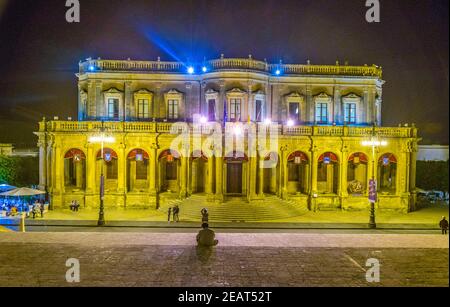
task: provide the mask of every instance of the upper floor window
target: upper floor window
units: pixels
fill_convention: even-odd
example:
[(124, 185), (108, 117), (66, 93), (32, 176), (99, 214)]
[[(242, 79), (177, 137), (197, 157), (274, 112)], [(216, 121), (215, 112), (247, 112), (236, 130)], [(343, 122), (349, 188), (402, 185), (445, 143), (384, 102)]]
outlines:
[(118, 119), (119, 117), (119, 99), (115, 98), (108, 98), (107, 109), (107, 113), (109, 118), (112, 119)]
[(167, 114), (169, 119), (177, 119), (178, 117), (179, 105), (179, 101), (174, 99), (169, 99), (168, 102), (168, 114)]
[(344, 106), (344, 122), (347, 123), (356, 123), (356, 103), (345, 103)]
[(318, 123), (327, 123), (328, 121), (328, 104), (326, 103), (316, 103), (315, 117), (315, 121)]
[(214, 99), (209, 99), (208, 102), (208, 121), (215, 121), (215, 112), (216, 100)]
[(255, 120), (258, 122), (262, 121), (262, 100), (256, 100), (255, 103)]
[(149, 118), (149, 100), (147, 99), (138, 99), (138, 118), (141, 119), (145, 119)]
[(241, 118), (241, 99), (239, 98), (231, 98), (230, 101), (230, 120), (237, 121), (239, 121)]
[(289, 119), (293, 120), (297, 122), (300, 118), (300, 104), (297, 102), (290, 102), (288, 106), (290, 108), (288, 109), (289, 115)]

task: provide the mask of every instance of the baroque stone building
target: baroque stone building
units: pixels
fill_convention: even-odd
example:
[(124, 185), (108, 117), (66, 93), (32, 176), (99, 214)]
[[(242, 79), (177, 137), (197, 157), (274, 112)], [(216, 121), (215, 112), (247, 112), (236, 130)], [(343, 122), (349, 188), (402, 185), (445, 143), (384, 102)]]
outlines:
[[(222, 58), (190, 66), (179, 62), (89, 59), (79, 64), (78, 83), (78, 120), (42, 120), (39, 127), (40, 171), (40, 187), (47, 190), (54, 208), (66, 206), (75, 199), (89, 208), (99, 205), (100, 175), (103, 168), (105, 177), (105, 207), (155, 208), (162, 194), (185, 198), (197, 193), (204, 196), (205, 201), (226, 202), (229, 197), (242, 197), (244, 207), (247, 201), (258, 201), (268, 195), (275, 195), (312, 210), (321, 209), (351, 210), (368, 208), (368, 180), (375, 174), (378, 190), (377, 208), (407, 212), (415, 209), (415, 166), (418, 137), (416, 127), (382, 127), (382, 68), (377, 66), (322, 65), (302, 64), (273, 64), (248, 58)], [(103, 157), (100, 144), (90, 139), (101, 131), (114, 138), (114, 143), (104, 144)], [(364, 141), (378, 139), (380, 147), (363, 146)]]

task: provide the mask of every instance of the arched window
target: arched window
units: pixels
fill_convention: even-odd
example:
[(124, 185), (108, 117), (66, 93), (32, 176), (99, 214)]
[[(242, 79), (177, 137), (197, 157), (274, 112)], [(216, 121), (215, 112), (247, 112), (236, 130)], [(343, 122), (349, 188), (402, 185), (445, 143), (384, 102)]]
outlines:
[(357, 152), (350, 155), (348, 159), (347, 174), (347, 189), (348, 193), (356, 195), (365, 193), (367, 186), (367, 173), (368, 159), (365, 153)]
[(72, 186), (72, 187), (80, 189), (85, 189), (85, 179), (86, 157), (84, 152), (76, 148), (72, 148), (65, 153), (64, 160), (64, 178), (65, 186), (68, 187)]
[(308, 183), (309, 179), (308, 175), (309, 171), (309, 162), (308, 158), (306, 154), (300, 151), (295, 151), (288, 156), (287, 164), (288, 172), (288, 192), (293, 193), (307, 193), (308, 189)]
[(319, 157), (318, 162), (317, 184), (318, 192), (326, 194), (337, 194), (338, 182), (339, 167), (337, 155), (331, 152), (326, 152)]
[(162, 191), (178, 191), (178, 170), (181, 156), (177, 151), (168, 149), (163, 151), (159, 156), (160, 174), (160, 187)]
[[(117, 180), (118, 178), (118, 158), (117, 153), (113, 150), (109, 148), (104, 148), (103, 151), (103, 158), (104, 164), (106, 169), (104, 173), (107, 179)], [(102, 159), (101, 154), (101, 150), (99, 150), (97, 154), (97, 160), (101, 160)]]
[(147, 152), (141, 149), (134, 149), (128, 154), (127, 159), (127, 171), (128, 189), (129, 191), (138, 190), (144, 190), (148, 186), (147, 183), (148, 174), (149, 156)]
[(396, 192), (397, 160), (395, 156), (391, 153), (387, 153), (379, 157), (378, 163), (378, 189), (381, 194), (395, 194)]

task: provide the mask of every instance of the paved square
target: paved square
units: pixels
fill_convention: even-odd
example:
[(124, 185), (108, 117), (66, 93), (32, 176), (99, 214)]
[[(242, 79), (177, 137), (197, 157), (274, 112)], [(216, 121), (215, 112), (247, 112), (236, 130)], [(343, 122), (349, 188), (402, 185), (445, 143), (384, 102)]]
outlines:
[[(213, 249), (200, 249), (195, 246), (193, 233), (109, 233), (1, 233), (0, 238), (0, 286), (448, 286), (448, 237), (439, 235), (415, 234), (357, 234), (273, 233), (218, 233), (219, 245)], [(81, 282), (77, 284), (68, 284), (65, 279), (67, 258), (76, 258), (80, 261), (81, 273)], [(380, 283), (368, 283), (365, 278), (365, 263), (368, 258), (376, 258), (381, 262)]]

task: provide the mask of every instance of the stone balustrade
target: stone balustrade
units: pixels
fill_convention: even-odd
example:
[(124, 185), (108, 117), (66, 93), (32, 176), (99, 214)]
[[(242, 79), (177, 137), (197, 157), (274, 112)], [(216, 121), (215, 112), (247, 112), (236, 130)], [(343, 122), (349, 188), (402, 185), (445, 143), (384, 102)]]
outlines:
[[(207, 71), (210, 72), (225, 70), (241, 70), (267, 73), (271, 74), (278, 70), (284, 75), (296, 74), (301, 75), (336, 75), (359, 76), (382, 77), (382, 68), (375, 65), (370, 66), (328, 65), (296, 64), (269, 64), (265, 61), (261, 61), (250, 58), (221, 58), (208, 61), (203, 64), (207, 67)], [(164, 72), (187, 73), (186, 64), (180, 62), (158, 61), (111, 60), (93, 59), (89, 59), (83, 62), (80, 62), (79, 67), (80, 74), (91, 72), (97, 72), (101, 71), (110, 72), (116, 71), (123, 72)]]
[[(342, 126), (310, 126), (306, 125), (296, 126), (290, 126), (273, 123), (269, 126), (262, 123), (255, 124), (251, 122), (251, 125), (255, 125), (255, 131), (260, 131), (265, 128), (267, 133), (276, 131), (279, 135), (300, 136), (326, 136), (371, 137), (374, 132), (376, 136), (388, 138), (398, 138), (417, 137), (417, 129), (414, 127), (377, 127), (374, 129), (370, 127)], [(218, 124), (216, 123), (207, 123), (199, 125), (195, 125), (191, 123), (178, 123), (174, 127), (175, 123), (163, 122), (110, 122), (104, 121), (103, 126), (107, 132), (162, 133), (181, 133), (188, 128), (192, 133), (210, 134)], [(40, 132), (94, 132), (99, 131), (102, 127), (102, 122), (98, 121), (68, 121), (52, 120), (54, 121), (39, 122)], [(247, 123), (240, 123), (243, 133), (248, 133), (248, 128)], [(235, 126), (237, 123), (227, 123), (227, 127)]]

